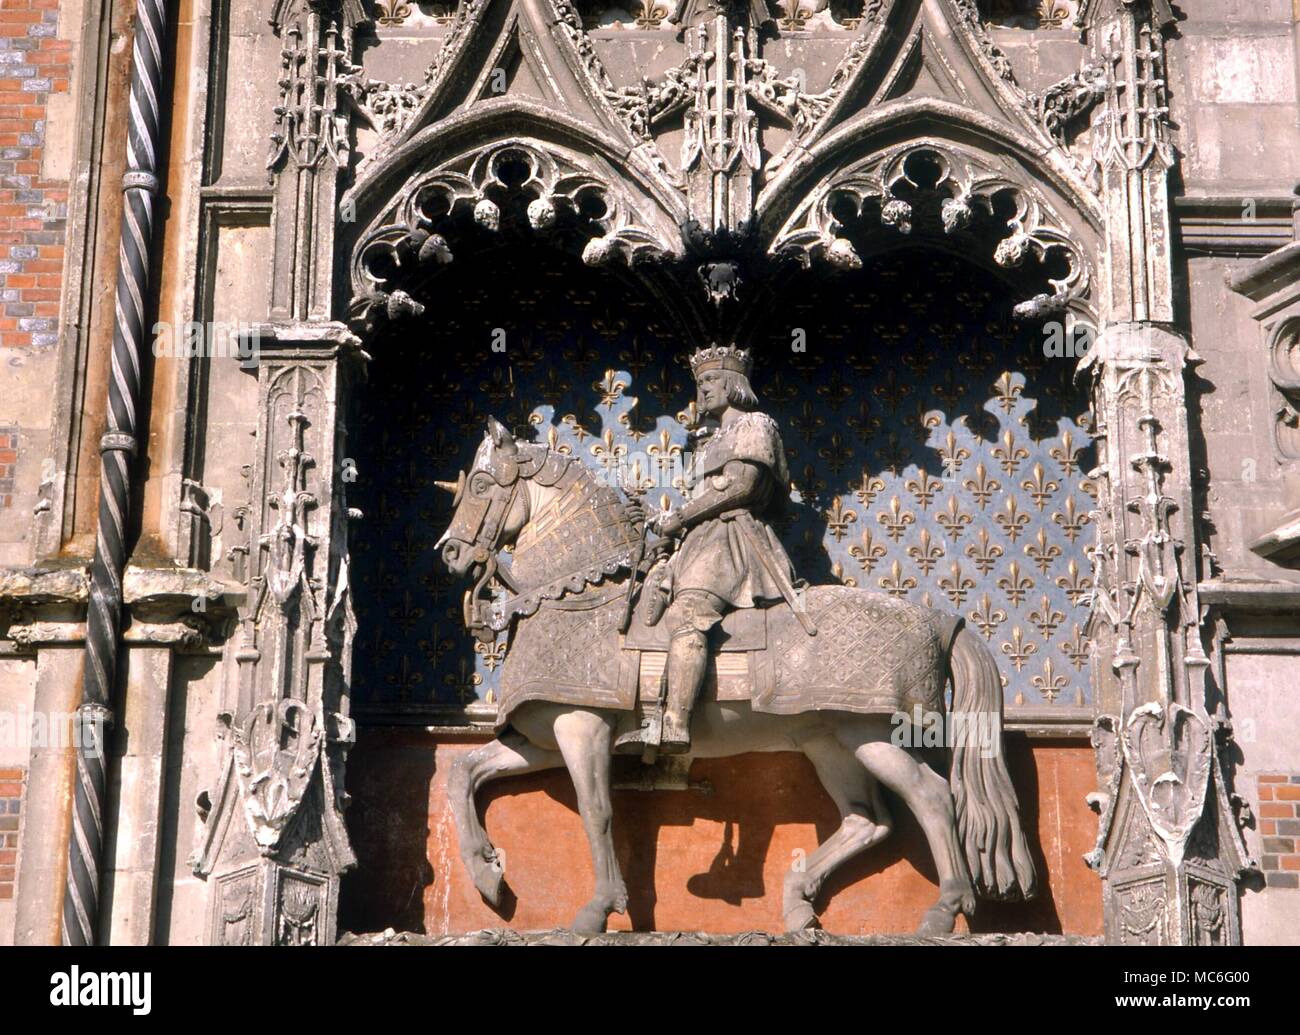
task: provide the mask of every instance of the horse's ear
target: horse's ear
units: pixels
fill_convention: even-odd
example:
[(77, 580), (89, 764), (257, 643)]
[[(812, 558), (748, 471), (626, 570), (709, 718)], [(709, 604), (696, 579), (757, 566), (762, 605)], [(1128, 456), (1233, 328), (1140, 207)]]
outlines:
[(487, 421), (488, 431), (493, 441), (495, 447), (507, 453), (517, 452), (517, 443), (506, 427), (493, 417), (489, 416)]

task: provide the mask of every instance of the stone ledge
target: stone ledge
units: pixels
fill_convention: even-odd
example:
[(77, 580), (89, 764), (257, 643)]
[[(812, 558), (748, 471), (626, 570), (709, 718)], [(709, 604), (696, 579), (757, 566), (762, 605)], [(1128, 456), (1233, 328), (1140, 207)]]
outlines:
[(488, 929), (439, 937), (389, 930), (371, 934), (344, 934), (336, 944), (343, 946), (614, 946), (889, 946), (918, 945), (954, 946), (1101, 946), (1101, 937), (1026, 933), (1004, 934), (1000, 933), (934, 936), (900, 935), (835, 935), (819, 930), (798, 934), (775, 935), (767, 932), (753, 931), (730, 934), (713, 934), (702, 932), (616, 932), (597, 935), (582, 935), (563, 929), (523, 932), (506, 929)]

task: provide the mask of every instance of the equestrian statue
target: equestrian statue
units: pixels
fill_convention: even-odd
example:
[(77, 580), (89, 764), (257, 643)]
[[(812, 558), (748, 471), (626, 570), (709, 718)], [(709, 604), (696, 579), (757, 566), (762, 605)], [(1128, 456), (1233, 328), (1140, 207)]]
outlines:
[[(688, 498), (681, 508), (650, 514), (577, 458), (542, 444), (517, 440), (493, 418), (471, 466), (456, 482), (452, 522), (438, 544), (451, 573), (476, 579), (463, 607), (466, 628), (484, 642), (510, 635), (501, 676), (496, 739), (457, 760), (448, 788), (463, 859), (479, 892), (494, 907), (500, 903), (505, 873), (477, 813), (476, 793), (489, 780), (565, 766), (571, 775), (595, 867), (595, 893), (571, 924), (580, 933), (604, 932), (609, 914), (626, 910), (627, 893), (613, 849), (611, 755), (632, 752), (648, 763), (663, 753), (716, 758), (748, 752), (799, 751), (806, 755), (843, 818), (837, 830), (784, 879), (784, 926), (791, 932), (817, 927), (814, 899), (834, 869), (889, 835), (892, 823), (879, 785), (890, 788), (912, 812), (924, 831), (940, 879), (939, 896), (919, 922), (919, 935), (951, 933), (958, 914), (974, 915), (976, 895), (1000, 900), (1033, 897), (1037, 878), (1002, 753), (1002, 690), (997, 663), (985, 643), (956, 616), (870, 591), (837, 585), (808, 587), (800, 580), (770, 523), (789, 502), (789, 474), (777, 423), (758, 409), (748, 351), (711, 345), (691, 357), (702, 427), (688, 472)], [(947, 778), (905, 747), (923, 738), (898, 736), (901, 728), (944, 716), (949, 683)]]

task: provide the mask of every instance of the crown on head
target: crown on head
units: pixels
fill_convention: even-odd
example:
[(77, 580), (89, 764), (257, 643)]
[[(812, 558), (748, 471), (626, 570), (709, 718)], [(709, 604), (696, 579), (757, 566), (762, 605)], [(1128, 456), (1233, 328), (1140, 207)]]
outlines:
[(697, 378), (707, 371), (720, 369), (736, 372), (748, 378), (752, 370), (752, 359), (749, 351), (732, 346), (715, 346), (698, 349), (690, 358), (692, 373)]

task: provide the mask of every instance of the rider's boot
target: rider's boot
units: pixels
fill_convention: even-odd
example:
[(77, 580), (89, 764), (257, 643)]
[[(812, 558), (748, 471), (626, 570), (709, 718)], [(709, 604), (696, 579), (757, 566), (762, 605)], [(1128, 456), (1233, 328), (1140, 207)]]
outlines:
[(691, 743), (690, 724), (692, 708), (703, 682), (708, 662), (707, 635), (694, 628), (679, 631), (670, 642), (667, 663), (667, 698), (663, 719), (660, 751), (665, 754), (688, 753)]

